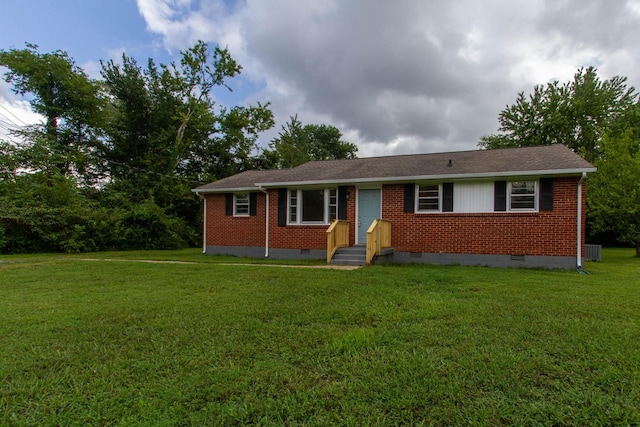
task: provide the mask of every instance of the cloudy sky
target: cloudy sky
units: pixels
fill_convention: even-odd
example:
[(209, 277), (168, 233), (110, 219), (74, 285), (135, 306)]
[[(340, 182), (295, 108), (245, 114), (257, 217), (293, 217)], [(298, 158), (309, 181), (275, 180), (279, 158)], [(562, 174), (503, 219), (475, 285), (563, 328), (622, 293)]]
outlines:
[[(260, 139), (265, 145), (295, 113), (303, 123), (333, 124), (342, 131), (346, 139), (359, 145), (359, 157), (474, 149), (481, 136), (496, 132), (498, 112), (515, 101), (518, 92), (530, 93), (535, 85), (555, 80), (570, 81), (579, 67), (597, 66), (600, 77), (626, 76), (630, 85), (640, 88), (640, 0), (274, 0), (6, 0), (0, 18), (0, 49), (23, 48), (25, 42), (38, 44), (41, 52), (65, 49), (89, 75), (99, 78), (99, 61), (120, 57), (123, 51), (143, 63), (150, 57), (166, 64), (199, 39), (229, 48), (233, 57), (244, 67), (242, 76), (233, 82), (234, 93), (221, 95), (219, 104), (235, 105), (269, 101), (277, 121), (276, 127)], [(12, 93), (4, 81), (0, 85), (0, 134), (8, 127), (39, 119), (28, 112), (28, 105)]]

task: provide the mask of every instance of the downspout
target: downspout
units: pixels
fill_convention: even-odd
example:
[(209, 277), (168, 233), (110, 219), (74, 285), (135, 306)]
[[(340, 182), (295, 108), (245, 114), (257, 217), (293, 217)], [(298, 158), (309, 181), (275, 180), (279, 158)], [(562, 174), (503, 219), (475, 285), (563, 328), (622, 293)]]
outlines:
[(207, 219), (207, 201), (205, 197), (203, 195), (196, 191), (195, 194), (203, 200), (203, 237), (202, 246), (203, 244), (202, 253), (206, 255), (206, 241)]
[(586, 178), (586, 172), (583, 172), (581, 177), (578, 183), (577, 192), (577, 252), (576, 265), (578, 270), (582, 270), (582, 250), (581, 246), (582, 240), (582, 186), (583, 182)]
[(265, 237), (265, 253), (264, 257), (267, 258), (269, 257), (269, 201), (270, 203), (269, 195), (268, 191), (260, 187), (260, 191), (264, 193), (266, 197), (266, 212)]

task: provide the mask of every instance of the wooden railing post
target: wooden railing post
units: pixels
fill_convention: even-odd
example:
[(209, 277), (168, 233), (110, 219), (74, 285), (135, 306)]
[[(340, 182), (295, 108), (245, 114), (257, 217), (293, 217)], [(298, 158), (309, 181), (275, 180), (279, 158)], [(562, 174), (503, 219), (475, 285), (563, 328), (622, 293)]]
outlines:
[(366, 263), (368, 266), (376, 255), (381, 255), (382, 249), (391, 247), (391, 221), (380, 219), (375, 219), (367, 231), (366, 258)]
[(330, 226), (327, 230), (327, 264), (330, 264), (333, 256), (339, 247), (347, 247), (349, 244), (349, 222), (342, 220), (333, 220)]
[(367, 231), (366, 254), (366, 265), (370, 265), (371, 262), (376, 254), (377, 250), (378, 242), (378, 221), (376, 218), (370, 226)]

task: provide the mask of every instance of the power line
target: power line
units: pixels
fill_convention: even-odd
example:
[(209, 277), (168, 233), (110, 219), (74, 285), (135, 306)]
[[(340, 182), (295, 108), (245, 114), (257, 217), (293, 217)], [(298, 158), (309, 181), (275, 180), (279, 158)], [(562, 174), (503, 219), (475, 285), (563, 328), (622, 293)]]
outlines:
[[(202, 182), (175, 175), (168, 174), (149, 170), (135, 166), (124, 164), (120, 162), (108, 159), (107, 162), (108, 163), (140, 172), (153, 175), (159, 176), (191, 183), (198, 185), (202, 184)], [(10, 132), (16, 128), (21, 128), (15, 122), (0, 111), (0, 128)], [(27, 127), (27, 124), (4, 107), (1, 103), (0, 106), (21, 122)], [(70, 147), (61, 147), (62, 151), (66, 151), (72, 155), (74, 150)], [(10, 138), (9, 141), (15, 142), (14, 138)], [(15, 128), (11, 128), (12, 125)]]
[(14, 127), (15, 128), (19, 128), (19, 125), (18, 125), (12, 120), (0, 111), (0, 122), (4, 123), (5, 125)]
[[(27, 126), (27, 123), (26, 123), (21, 119), (9, 110), (3, 105), (0, 102), (0, 107), (1, 107), (10, 114), (14, 117), (25, 126)], [(15, 126), (19, 127), (18, 125)]]
[[(184, 177), (177, 175), (173, 175), (166, 173), (158, 172), (150, 170), (136, 166), (125, 164), (114, 160), (108, 159), (104, 159), (107, 163), (112, 165), (116, 165), (122, 168), (131, 170), (146, 174), (158, 176), (180, 181), (186, 182), (197, 185), (202, 185), (203, 182), (194, 180)], [(76, 149), (75, 151), (73, 147), (58, 147), (58, 150), (65, 152), (69, 154), (74, 154), (80, 150)], [(110, 167), (107, 172), (112, 172)], [(87, 152), (82, 154), (88, 154)], [(1, 128), (1, 121), (0, 126)]]
[(7, 120), (6, 119), (1, 113), (0, 115), (0, 125), (3, 125), (7, 127), (14, 127), (15, 124), (14, 123)]
[(2, 140), (11, 142), (13, 144), (17, 144), (17, 142), (12, 134), (12, 132), (16, 131), (19, 127), (15, 122), (5, 115), (0, 111), (0, 139)]

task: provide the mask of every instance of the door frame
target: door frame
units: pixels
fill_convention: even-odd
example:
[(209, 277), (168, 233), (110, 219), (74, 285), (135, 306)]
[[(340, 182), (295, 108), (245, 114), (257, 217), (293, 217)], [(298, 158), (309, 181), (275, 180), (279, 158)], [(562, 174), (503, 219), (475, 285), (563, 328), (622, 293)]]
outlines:
[(366, 238), (364, 242), (359, 242), (358, 223), (360, 215), (360, 190), (378, 190), (379, 197), (380, 201), (380, 210), (378, 218), (382, 218), (382, 209), (383, 203), (382, 205), (383, 200), (382, 195), (382, 186), (370, 186), (372, 187), (366, 186), (368, 187), (360, 187), (356, 188), (356, 209), (355, 224), (356, 228), (355, 233), (355, 244), (366, 244)]

